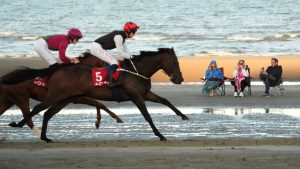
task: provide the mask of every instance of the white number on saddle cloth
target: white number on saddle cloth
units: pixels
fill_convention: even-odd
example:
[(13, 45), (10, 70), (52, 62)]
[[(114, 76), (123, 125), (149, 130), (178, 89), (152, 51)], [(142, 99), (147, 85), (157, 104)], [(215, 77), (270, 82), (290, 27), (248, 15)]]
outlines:
[(92, 71), (92, 75), (93, 85), (96, 86), (102, 86), (107, 85), (105, 86), (109, 85), (109, 82), (105, 79), (107, 79), (108, 73), (106, 69), (104, 68), (93, 68)]
[(35, 78), (33, 83), (37, 86), (43, 87), (47, 87), (46, 86), (48, 80), (48, 77), (42, 77), (44, 78), (40, 77), (37, 77)]
[(96, 75), (96, 80), (97, 82), (101, 82), (103, 78), (101, 74), (101, 72), (96, 72), (95, 77)]

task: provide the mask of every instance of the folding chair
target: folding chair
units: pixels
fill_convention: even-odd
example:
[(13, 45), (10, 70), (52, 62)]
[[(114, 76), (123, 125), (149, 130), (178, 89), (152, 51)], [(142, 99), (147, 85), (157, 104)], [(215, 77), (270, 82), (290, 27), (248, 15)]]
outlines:
[(278, 84), (276, 85), (271, 86), (270, 91), (270, 95), (279, 96), (283, 96), (283, 90), (285, 90), (283, 84), (283, 78), (281, 78), (278, 82)]
[[(221, 96), (224, 95), (225, 95), (225, 80), (228, 79), (224, 76), (224, 77), (221, 81), (220, 85), (215, 89), (214, 88), (214, 93)], [(224, 75), (224, 69), (222, 66), (220, 69), (223, 74)]]
[(251, 80), (252, 78), (250, 72), (250, 67), (249, 69), (248, 65), (246, 65), (246, 69), (248, 69), (249, 76), (247, 77), (246, 78), (247, 85), (244, 91), (244, 93), (248, 95), (249, 96), (251, 96), (252, 93), (251, 88)]

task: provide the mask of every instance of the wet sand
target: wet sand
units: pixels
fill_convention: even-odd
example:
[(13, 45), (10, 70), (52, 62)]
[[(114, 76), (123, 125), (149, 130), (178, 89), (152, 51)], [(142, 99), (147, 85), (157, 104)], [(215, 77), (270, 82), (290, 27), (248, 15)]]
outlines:
[(38, 168), (64, 168), (68, 169), (81, 168), (103, 168), (112, 169), (110, 168), (137, 169), (144, 168), (167, 169), (182, 168), (187, 169), (210, 168), (224, 168), (237, 169), (242, 168), (251, 169), (255, 168), (276, 169), (280, 169), (284, 168), (295, 169), (300, 167), (300, 139), (274, 139), (272, 140), (211, 140), (189, 141), (170, 141), (166, 142), (152, 141), (125, 141), (103, 142), (60, 142), (48, 144), (39, 142), (31, 143), (0, 143), (0, 168), (14, 169), (23, 168), (29, 168), (33, 169)]

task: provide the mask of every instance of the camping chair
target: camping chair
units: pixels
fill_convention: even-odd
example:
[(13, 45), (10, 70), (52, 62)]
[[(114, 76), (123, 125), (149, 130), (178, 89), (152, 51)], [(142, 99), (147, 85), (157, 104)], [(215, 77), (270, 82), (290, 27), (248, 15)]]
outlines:
[[(221, 96), (223, 95), (224, 97), (225, 93), (225, 80), (229, 78), (227, 78), (226, 79), (225, 75), (224, 77), (221, 81), (220, 85), (216, 88), (214, 89), (214, 93)], [(224, 69), (222, 66), (220, 69), (223, 74), (224, 75)]]
[[(221, 81), (220, 85), (215, 89), (211, 89), (214, 91), (215, 95), (225, 95), (225, 80), (228, 79), (228, 78), (224, 76), (224, 77)], [(224, 69), (222, 66), (220, 69), (223, 74), (224, 74)], [(205, 82), (206, 81), (205, 77), (203, 78), (200, 79)]]
[(251, 80), (252, 78), (250, 72), (250, 67), (249, 69), (248, 65), (246, 65), (246, 69), (248, 69), (249, 76), (245, 78), (247, 79), (245, 79), (247, 83), (246, 89), (245, 87), (244, 93), (248, 95), (249, 96), (251, 96), (252, 93), (251, 88)]
[(270, 89), (270, 95), (279, 96), (283, 96), (283, 90), (285, 90), (283, 84), (283, 78), (280, 78), (280, 79), (276, 85), (272, 85)]

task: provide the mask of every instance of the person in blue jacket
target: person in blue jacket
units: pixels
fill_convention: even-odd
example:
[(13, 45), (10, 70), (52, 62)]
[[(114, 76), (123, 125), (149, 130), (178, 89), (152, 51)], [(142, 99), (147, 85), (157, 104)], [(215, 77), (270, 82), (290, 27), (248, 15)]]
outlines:
[(207, 71), (206, 69), (205, 77), (205, 81), (206, 81), (203, 87), (202, 92), (204, 96), (212, 96), (214, 95), (214, 91), (213, 89), (217, 88), (221, 83), (224, 77), (224, 75), (222, 71), (217, 66), (217, 64), (215, 60), (212, 60), (209, 65)]

